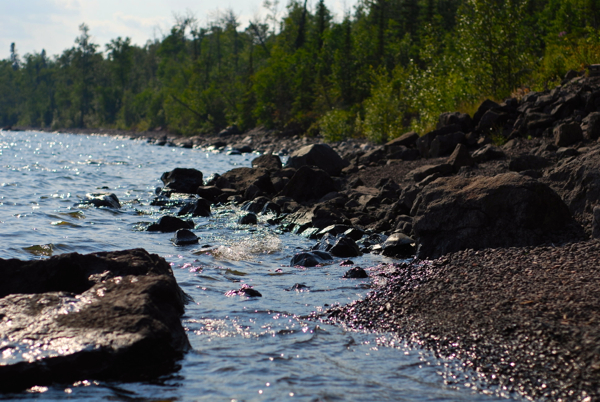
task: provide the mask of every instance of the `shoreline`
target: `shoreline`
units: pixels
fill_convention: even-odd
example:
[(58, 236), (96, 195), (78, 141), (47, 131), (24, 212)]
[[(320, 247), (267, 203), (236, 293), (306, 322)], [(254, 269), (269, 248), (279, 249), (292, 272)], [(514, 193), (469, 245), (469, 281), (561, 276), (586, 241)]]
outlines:
[[(333, 174), (325, 173), (335, 158), (327, 156), (304, 157), (304, 167), (255, 165), (251, 168), (236, 168), (199, 187), (196, 195), (216, 194), (210, 202), (234, 202), (258, 213), (268, 203), (277, 205), (283, 215), (272, 223), (308, 237), (339, 238), (341, 232), (352, 229), (380, 239), (371, 244), (361, 243), (362, 252), (384, 252), (386, 236), (401, 235), (421, 245), (417, 259), (410, 263), (385, 266), (386, 276), (373, 278), (381, 282), (365, 300), (329, 310), (325, 319), (359, 329), (396, 333), (405, 339), (447, 357), (456, 357), (491, 383), (531, 398), (591, 401), (600, 397), (600, 323), (600, 287), (596, 279), (600, 271), (600, 199), (600, 112), (595, 112), (594, 99), (581, 96), (580, 92), (600, 93), (600, 79), (577, 78), (561, 88), (501, 104), (485, 101), (473, 118), (453, 112), (440, 117), (439, 129), (421, 136), (411, 132), (380, 147), (353, 139), (331, 145), (342, 163)], [(233, 151), (297, 156), (308, 145), (319, 143), (319, 138), (287, 137), (260, 128), (246, 133), (193, 137), (151, 137), (154, 144), (188, 147), (210, 147)], [(504, 144), (495, 146), (489, 132), (503, 132)], [(90, 130), (100, 134), (130, 136), (126, 132)], [(164, 196), (170, 196), (167, 182)], [(136, 138), (149, 138), (141, 132)]]

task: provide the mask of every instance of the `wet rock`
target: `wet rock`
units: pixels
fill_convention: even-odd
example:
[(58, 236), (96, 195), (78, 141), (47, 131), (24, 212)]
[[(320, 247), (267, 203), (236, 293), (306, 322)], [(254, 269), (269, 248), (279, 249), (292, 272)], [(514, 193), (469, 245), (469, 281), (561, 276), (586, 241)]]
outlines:
[(354, 265), (354, 262), (351, 260), (345, 260), (343, 261), (338, 265), (343, 266), (349, 266)]
[(165, 186), (176, 192), (182, 193), (195, 194), (199, 186), (203, 186), (204, 185), (202, 172), (195, 169), (183, 168), (175, 168), (173, 171), (162, 173), (161, 179)]
[(279, 205), (274, 202), (268, 201), (270, 202), (265, 203), (260, 213), (263, 215), (272, 214), (279, 215), (282, 213), (282, 209)]
[(175, 245), (180, 246), (194, 244), (198, 243), (199, 239), (194, 233), (187, 229), (178, 229), (172, 241)]
[(362, 255), (359, 248), (353, 239), (348, 237), (343, 234), (339, 234), (336, 236), (328, 233), (323, 236), (318, 244), (313, 248), (315, 249), (329, 252), (331, 255), (344, 258), (349, 257), (354, 257)]
[(301, 166), (290, 180), (285, 186), (281, 193), (282, 196), (289, 197), (298, 202), (302, 202), (314, 200), (318, 200), (336, 188), (335, 183), (327, 172), (318, 168), (307, 166)]
[(303, 284), (295, 283), (297, 284), (295, 284), (289, 288), (284, 289), (287, 291), (300, 291), (298, 292), (306, 291), (310, 289), (309, 287)]
[(276, 155), (270, 154), (264, 154), (252, 160), (252, 167), (257, 168), (263, 168), (274, 171), (282, 169), (282, 163), (280, 157)]
[(86, 193), (86, 199), (81, 201), (78, 205), (93, 205), (98, 208), (103, 207), (118, 209), (120, 209), (121, 205), (116, 195), (112, 193)]
[(192, 220), (185, 221), (181, 219), (175, 217), (169, 216), (163, 216), (155, 223), (150, 225), (147, 229), (147, 231), (173, 232), (175, 232), (180, 229), (193, 229), (195, 225)]
[(579, 124), (572, 123), (570, 124), (561, 124), (554, 129), (554, 145), (558, 147), (566, 147), (583, 140), (583, 132)]
[(242, 210), (257, 214), (261, 212), (266, 204), (271, 201), (268, 198), (264, 197), (258, 197), (252, 201), (248, 201), (242, 206)]
[(237, 290), (233, 290), (226, 292), (225, 296), (233, 296), (238, 295), (236, 296), (257, 297), (262, 297), (262, 294), (245, 283), (241, 288)]
[(323, 236), (329, 234), (333, 235), (334, 237), (345, 232), (351, 228), (347, 225), (331, 225), (324, 228), (318, 232), (317, 236)]
[(540, 244), (548, 240), (552, 233), (556, 233), (573, 221), (568, 209), (558, 195), (546, 185), (527, 177), (514, 173), (508, 173), (490, 177), (478, 177), (470, 179), (459, 177), (441, 178), (425, 187), (416, 200), (411, 211), (414, 221), (413, 231), (420, 244), (418, 258), (436, 258), (446, 253), (468, 248), (479, 249), (490, 247), (508, 247)]
[(328, 175), (335, 176), (339, 176), (343, 168), (347, 166), (347, 163), (327, 144), (312, 144), (301, 148), (291, 154), (286, 165), (288, 167), (292, 167), (298, 169), (305, 166), (313, 166), (325, 171)]
[(298, 253), (291, 259), (290, 266), (294, 266), (313, 267), (319, 265), (321, 265), (333, 260), (330, 254), (324, 251), (314, 250), (315, 251)]
[(365, 270), (363, 268), (359, 267), (353, 267), (345, 273), (344, 272), (343, 278), (354, 279), (359, 279), (368, 278), (369, 276)]
[(364, 236), (364, 231), (356, 228), (350, 228), (344, 232), (345, 233), (343, 234), (357, 242), (359, 240)]
[(200, 198), (194, 201), (186, 203), (178, 212), (177, 215), (179, 216), (191, 214), (194, 217), (207, 217), (211, 216), (210, 203), (205, 198)]
[(249, 213), (242, 216), (238, 219), (238, 224), (243, 225), (254, 225), (258, 223), (257, 215), (253, 213)]
[[(0, 339), (10, 339), (11, 348), (3, 348), (3, 363), (0, 367), (0, 392), (21, 391), (34, 385), (43, 386), (54, 382), (69, 383), (85, 380), (147, 381), (174, 370), (176, 363), (190, 347), (185, 331), (179, 320), (184, 311), (185, 296), (177, 284), (168, 263), (159, 256), (138, 249), (124, 251), (83, 255), (72, 253), (34, 261), (0, 260), (0, 269), (3, 279), (0, 283), (0, 309), (3, 319), (0, 323)], [(30, 351), (33, 357), (26, 356), (25, 351)]]
[(196, 194), (202, 198), (208, 200), (209, 202), (213, 203), (220, 197), (223, 192), (221, 189), (215, 186), (199, 186), (196, 190)]
[(402, 233), (392, 233), (385, 241), (382, 246), (382, 254), (386, 256), (397, 257), (401, 257), (406, 258), (414, 256), (416, 251), (416, 242), (410, 237)]

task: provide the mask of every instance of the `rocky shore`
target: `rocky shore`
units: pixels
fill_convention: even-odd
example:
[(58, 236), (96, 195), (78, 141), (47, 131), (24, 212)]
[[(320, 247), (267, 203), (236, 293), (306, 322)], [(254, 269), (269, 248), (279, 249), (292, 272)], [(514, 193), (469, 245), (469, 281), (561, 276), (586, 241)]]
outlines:
[[(157, 145), (206, 148), (234, 154), (255, 152), (263, 154), (252, 162), (252, 168), (236, 168), (221, 175), (207, 177), (189, 165), (165, 173), (153, 204), (163, 206), (169, 217), (148, 226), (148, 230), (172, 231), (193, 229), (192, 216), (206, 216), (214, 204), (236, 204), (246, 211), (239, 224), (257, 224), (256, 215), (267, 214), (271, 225), (315, 240), (315, 246), (293, 258), (289, 264), (310, 266), (326, 263), (332, 256), (345, 258), (370, 252), (414, 261), (369, 268), (374, 281), (374, 292), (364, 300), (348, 306), (336, 306), (320, 318), (361, 329), (392, 332), (449, 357), (455, 357), (493, 383), (535, 399), (568, 400), (594, 400), (600, 398), (600, 357), (597, 316), (599, 300), (596, 278), (600, 254), (600, 190), (600, 77), (576, 77), (555, 89), (501, 102), (484, 101), (474, 115), (447, 113), (441, 115), (436, 129), (428, 133), (408, 133), (379, 147), (356, 139), (326, 146), (316, 138), (299, 137), (263, 129), (240, 133), (235, 126), (213, 136), (186, 138), (157, 133), (138, 136)], [(175, 238), (191, 238), (187, 232)], [(290, 155), (283, 165), (282, 155)]]

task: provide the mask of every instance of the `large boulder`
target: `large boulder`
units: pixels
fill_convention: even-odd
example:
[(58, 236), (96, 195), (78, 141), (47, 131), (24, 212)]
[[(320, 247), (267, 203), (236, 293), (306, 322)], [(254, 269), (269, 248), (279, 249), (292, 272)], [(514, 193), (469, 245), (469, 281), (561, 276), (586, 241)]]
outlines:
[(270, 170), (280, 170), (282, 167), (282, 163), (280, 158), (278, 155), (268, 154), (264, 154), (252, 160), (252, 167), (257, 168), (264, 168)]
[(175, 369), (176, 363), (191, 346), (179, 319), (184, 312), (185, 296), (177, 284), (169, 264), (159, 256), (137, 249), (132, 250), (84, 255), (72, 253), (34, 261), (0, 260), (0, 317), (0, 338), (11, 342), (4, 347), (0, 367), (0, 392), (20, 391), (35, 385), (44, 386), (54, 382), (69, 383), (84, 380), (142, 381), (151, 379)]
[(549, 171), (546, 178), (550, 181), (551, 186), (558, 192), (569, 207), (573, 214), (591, 214), (594, 206), (600, 205), (600, 171), (598, 168), (600, 165), (600, 148), (592, 151), (575, 158), (571, 159)]
[(327, 194), (335, 190), (336, 186), (334, 181), (326, 171), (318, 168), (307, 166), (302, 166), (292, 177), (282, 190), (280, 195), (292, 198), (298, 202), (302, 202), (320, 199)]
[(339, 176), (343, 168), (347, 166), (347, 163), (327, 144), (312, 144), (301, 148), (291, 154), (287, 162), (286, 166), (298, 169), (304, 166), (314, 166), (326, 172), (332, 176)]
[(411, 213), (414, 217), (413, 231), (420, 244), (418, 258), (436, 258), (447, 253), (469, 248), (474, 249), (537, 245), (549, 240), (554, 232), (564, 228), (573, 219), (567, 207), (557, 194), (548, 186), (533, 179), (514, 173), (508, 173), (490, 177), (481, 177), (471, 178), (457, 177), (439, 178), (425, 187), (414, 202)]
[(163, 173), (161, 179), (165, 186), (176, 192), (192, 194), (196, 193), (199, 186), (203, 186), (203, 173), (195, 169), (185, 168), (176, 168), (171, 171)]
[(235, 168), (225, 173), (221, 177), (221, 179), (229, 183), (230, 187), (241, 193), (245, 193), (251, 186), (254, 186), (262, 192), (267, 194), (271, 194), (275, 191), (268, 170), (263, 168), (252, 168), (242, 167), (240, 168)]

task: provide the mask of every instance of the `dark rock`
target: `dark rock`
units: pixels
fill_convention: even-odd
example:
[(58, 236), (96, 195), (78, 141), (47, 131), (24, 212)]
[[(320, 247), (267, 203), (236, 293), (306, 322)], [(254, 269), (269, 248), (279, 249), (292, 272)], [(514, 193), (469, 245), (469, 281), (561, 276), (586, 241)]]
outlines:
[(472, 157), (476, 163), (481, 163), (492, 160), (502, 159), (506, 156), (505, 153), (495, 146), (491, 144), (487, 144), (473, 153)]
[(264, 168), (270, 170), (280, 170), (282, 167), (282, 163), (280, 157), (276, 155), (270, 154), (264, 154), (252, 160), (252, 167), (257, 168)]
[(441, 175), (447, 175), (452, 173), (453, 169), (451, 165), (447, 163), (436, 165), (425, 165), (415, 169), (409, 172), (406, 177), (407, 180), (411, 180), (417, 182), (417, 183), (434, 173), (438, 173)]
[(501, 106), (498, 104), (488, 99), (486, 99), (479, 107), (477, 111), (474, 115), (473, 118), (473, 122), (476, 127), (479, 124), (481, 119), (488, 110), (495, 108), (499, 108)]
[(293, 257), (290, 263), (290, 266), (295, 266), (312, 267), (324, 264), (334, 259), (326, 252), (321, 251), (317, 250), (309, 252), (305, 252), (297, 254)]
[(528, 154), (522, 154), (510, 160), (509, 165), (509, 170), (517, 172), (528, 170), (537, 170), (542, 169), (546, 167), (550, 164), (546, 158), (539, 156)]
[(364, 236), (364, 231), (361, 230), (356, 228), (351, 228), (343, 232), (345, 233), (343, 234), (357, 242), (359, 240)]
[(430, 184), (418, 195), (411, 212), (414, 217), (413, 231), (420, 244), (418, 258), (436, 258), (447, 253), (468, 248), (479, 249), (490, 247), (506, 247), (542, 244), (554, 233), (564, 228), (573, 221), (568, 209), (559, 196), (545, 184), (515, 173), (508, 173), (490, 177), (478, 177), (471, 179), (460, 177), (441, 178)]
[(327, 234), (330, 234), (334, 236), (341, 234), (350, 229), (351, 228), (347, 225), (341, 225), (337, 224), (339, 225), (331, 225), (320, 230), (317, 235), (319, 236), (323, 236)]
[(218, 133), (218, 136), (221, 137), (225, 137), (233, 135), (241, 134), (241, 132), (237, 126), (238, 125), (233, 125), (224, 129)]
[(379, 146), (367, 152), (363, 155), (359, 157), (358, 162), (359, 165), (368, 165), (371, 163), (377, 163), (381, 160), (387, 158), (387, 152), (384, 146)]
[(345, 260), (339, 263), (340, 266), (349, 266), (354, 265), (354, 262), (351, 260)]
[(205, 199), (212, 203), (214, 203), (223, 192), (221, 189), (215, 186), (201, 186), (197, 188), (196, 193), (200, 197)]
[(482, 116), (477, 126), (476, 130), (480, 132), (488, 133), (495, 129), (502, 128), (507, 121), (509, 117), (509, 115), (497, 109), (490, 109)]
[(282, 190), (281, 195), (291, 198), (298, 202), (302, 202), (314, 200), (318, 200), (336, 188), (335, 184), (329, 174), (323, 170), (313, 167), (307, 166), (303, 166), (298, 169), (294, 175)]
[(269, 201), (270, 202), (265, 203), (260, 213), (263, 215), (270, 214), (280, 215), (282, 212), (282, 207), (277, 204), (273, 202)]
[(392, 233), (382, 245), (382, 254), (386, 256), (397, 257), (401, 257), (406, 258), (414, 256), (416, 251), (416, 242), (410, 237), (402, 233)]
[[(0, 270), (2, 277), (0, 284), (0, 309), (3, 319), (0, 323), (0, 339), (10, 339), (11, 348), (4, 348), (4, 362), (0, 367), (0, 392), (14, 392), (23, 390), (35, 385), (42, 386), (56, 382), (65, 383), (87, 380), (147, 381), (174, 370), (177, 362), (191, 346), (179, 319), (184, 312), (185, 296), (178, 286), (168, 263), (160, 257), (138, 249), (124, 251), (83, 255), (75, 253), (56, 256), (45, 260), (25, 261), (0, 259)], [(21, 355), (29, 350), (36, 357), (31, 359)]]
[(112, 193), (90, 193), (86, 195), (86, 199), (81, 201), (78, 205), (93, 205), (98, 208), (103, 207), (118, 209), (120, 209), (121, 205), (116, 195)]
[(592, 237), (598, 239), (596, 238), (600, 238), (600, 206), (596, 205), (593, 209), (592, 216), (593, 216), (592, 225)]
[(369, 276), (365, 270), (363, 268), (359, 267), (354, 267), (349, 270), (343, 275), (343, 278), (353, 279), (357, 279), (368, 278)]
[(169, 216), (163, 216), (155, 223), (150, 225), (147, 229), (147, 231), (173, 232), (175, 232), (180, 229), (193, 229), (195, 225), (192, 220), (185, 221), (181, 219), (175, 217)]
[(552, 187), (561, 195), (561, 197), (569, 207), (573, 214), (591, 214), (594, 206), (600, 205), (600, 172), (598, 168), (600, 165), (600, 150), (596, 150), (564, 162), (551, 170), (547, 173), (547, 177), (551, 182)]
[(230, 184), (229, 188), (233, 188), (240, 193), (244, 193), (251, 185), (255, 185), (261, 191), (266, 194), (274, 194), (274, 188), (270, 178), (269, 170), (262, 168), (252, 168), (242, 167), (240, 168), (235, 168), (223, 174), (221, 178), (225, 180)]
[(414, 183), (403, 188), (399, 198), (398, 202), (405, 210), (410, 211), (417, 196), (420, 192), (422, 188), (417, 187)]
[(565, 124), (561, 124), (554, 129), (554, 145), (558, 147), (566, 147), (583, 140), (583, 132), (579, 124), (573, 123), (569, 123)]
[(252, 213), (249, 213), (242, 216), (238, 219), (238, 224), (243, 225), (257, 224), (258, 220), (256, 214)]
[(416, 132), (407, 132), (399, 137), (390, 141), (384, 145), (388, 149), (400, 146), (410, 147), (414, 147), (419, 136)]
[(585, 138), (591, 140), (597, 140), (600, 136), (600, 112), (591, 112), (587, 117), (583, 119), (581, 126), (583, 133)]
[(347, 166), (347, 162), (342, 159), (328, 144), (312, 144), (301, 148), (291, 154), (285, 166), (299, 169), (306, 166), (314, 166), (326, 172), (332, 176), (339, 176), (343, 168)]
[(287, 291), (298, 291), (300, 292), (305, 291), (310, 289), (309, 287), (303, 284), (299, 284), (297, 283), (295, 284), (289, 288), (285, 289)]
[(334, 244), (329, 251), (331, 255), (344, 258), (349, 257), (356, 257), (361, 255), (359, 248), (353, 239), (342, 234), (338, 235)]
[(452, 113), (448, 112), (440, 115), (437, 127), (439, 129), (449, 126), (453, 125), (458, 126), (460, 131), (467, 133), (473, 130), (474, 126), (473, 121), (469, 115), (465, 113), (455, 112)]
[(225, 293), (226, 296), (234, 296), (257, 297), (262, 297), (262, 294), (245, 283), (244, 285), (242, 285), (240, 289), (236, 290), (231, 290)]
[(195, 169), (179, 168), (175, 168), (173, 171), (162, 173), (161, 179), (165, 186), (176, 192), (182, 193), (195, 194), (199, 186), (203, 186), (203, 173)]
[(451, 166), (456, 173), (460, 168), (465, 166), (469, 167), (474, 165), (475, 162), (469, 153), (466, 146), (462, 144), (458, 144), (453, 152), (446, 162)]
[(464, 132), (456, 132), (449, 134), (443, 135), (439, 135), (431, 141), (430, 150), (430, 157), (436, 158), (437, 157), (446, 156), (452, 153), (455, 149), (458, 144), (464, 144), (466, 140)]
[(199, 239), (194, 233), (187, 229), (180, 229), (176, 232), (175, 236), (172, 240), (175, 245), (180, 246), (198, 243)]
[(573, 148), (567, 147), (562, 147), (557, 150), (556, 151), (556, 156), (560, 158), (564, 158), (568, 157), (577, 156), (580, 154), (579, 151)]
[(241, 208), (242, 210), (257, 214), (261, 212), (266, 204), (271, 201), (268, 198), (264, 197), (259, 197), (251, 201), (247, 201)]
[(191, 214), (194, 217), (207, 217), (211, 216), (210, 204), (207, 200), (203, 198), (199, 198), (193, 202), (189, 202), (184, 205), (179, 211), (177, 215), (179, 216)]
[(389, 165), (389, 160), (398, 160), (411, 161), (420, 159), (421, 155), (418, 149), (402, 147), (395, 147), (397, 148), (389, 149), (387, 157)]

